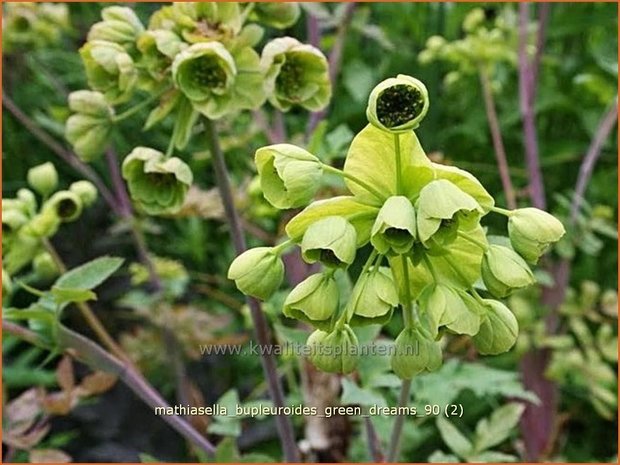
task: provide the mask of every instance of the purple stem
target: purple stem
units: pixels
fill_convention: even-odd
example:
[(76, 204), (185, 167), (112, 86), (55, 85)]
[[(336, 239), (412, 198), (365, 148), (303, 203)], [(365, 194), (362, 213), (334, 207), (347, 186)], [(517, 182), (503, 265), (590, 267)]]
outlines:
[[(530, 180), (529, 190), (533, 205), (541, 209), (546, 209), (546, 202), (545, 191), (539, 157), (533, 102), (535, 83), (533, 79), (534, 74), (533, 67), (527, 56), (527, 29), (529, 18), (529, 3), (519, 3), (519, 45), (518, 49), (519, 65), (519, 98), (520, 108), (523, 120), (524, 139), (526, 162)], [(542, 49), (538, 53), (542, 54)]]
[[(328, 60), (329, 66), (329, 75), (332, 87), (334, 88), (341, 69), (343, 48), (347, 37), (347, 33), (356, 7), (356, 2), (351, 2), (346, 4), (342, 20), (338, 26), (335, 42), (329, 54)], [(308, 15), (308, 23), (309, 41), (317, 47), (320, 40), (320, 34), (317, 19), (311, 15)], [(308, 139), (318, 125), (325, 117), (327, 113), (327, 108), (320, 111), (312, 113), (309, 120), (306, 131), (306, 139)], [(309, 33), (315, 30), (318, 36), (314, 37)], [(317, 22), (316, 26), (312, 25)]]
[(531, 79), (529, 85), (529, 93), (531, 100), (532, 105), (536, 94), (536, 85), (546, 38), (546, 31), (551, 8), (551, 3), (539, 3), (538, 22), (538, 27), (536, 41), (536, 49), (532, 64), (532, 68)]

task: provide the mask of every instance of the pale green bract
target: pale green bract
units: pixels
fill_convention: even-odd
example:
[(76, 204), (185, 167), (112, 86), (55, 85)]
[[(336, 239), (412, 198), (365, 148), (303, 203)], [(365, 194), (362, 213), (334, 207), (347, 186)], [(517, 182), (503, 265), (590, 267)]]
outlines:
[(391, 360), (391, 366), (395, 374), (403, 379), (410, 379), (416, 375), (424, 371), (435, 371), (441, 366), (442, 360), (441, 348), (438, 343), (433, 340), (422, 332), (414, 328), (405, 328), (395, 340), (395, 348)]
[(318, 273), (310, 276), (296, 286), (289, 294), (284, 303), (283, 310), (283, 314), (288, 317), (302, 320), (312, 324), (317, 327), (322, 328), (328, 327), (329, 320), (338, 309), (339, 301), (339, 292), (337, 284), (332, 274), (326, 273)]
[(349, 325), (344, 325), (343, 327), (337, 328), (330, 332), (317, 330), (310, 335), (306, 343), (311, 352), (310, 359), (315, 366), (324, 371), (329, 372), (346, 374), (352, 372), (355, 368), (359, 358), (357, 337)]
[(70, 94), (68, 100), (69, 107), (74, 113), (68, 119), (65, 126), (65, 136), (72, 146), (75, 152), (83, 161), (90, 162), (95, 160), (101, 156), (105, 150), (112, 130), (112, 119), (114, 115), (114, 111), (107, 102), (104, 95), (99, 92), (80, 90)]
[(558, 241), (565, 233), (565, 229), (561, 222), (547, 212), (534, 208), (523, 208), (515, 210), (509, 217), (508, 230), (510, 239), (513, 247), (526, 260), (531, 263), (536, 264), (541, 255), (547, 250), (550, 245)]
[(247, 251), (237, 257), (230, 266), (228, 273), (228, 278), (234, 280), (238, 288), (248, 295), (264, 300), (268, 298), (275, 292), (282, 282), (284, 271), (284, 266), (280, 257), (273, 248), (265, 247), (258, 247)]

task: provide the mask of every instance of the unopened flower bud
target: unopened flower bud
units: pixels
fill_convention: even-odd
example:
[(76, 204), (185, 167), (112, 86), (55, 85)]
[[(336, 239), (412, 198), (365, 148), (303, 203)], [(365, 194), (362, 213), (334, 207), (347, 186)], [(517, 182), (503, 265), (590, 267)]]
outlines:
[(397, 376), (402, 379), (410, 379), (416, 375), (424, 371), (435, 371), (441, 366), (442, 360), (442, 354), (440, 345), (429, 336), (424, 334), (421, 330), (414, 328), (405, 328), (395, 340), (395, 345), (394, 352), (391, 358), (391, 365), (392, 369)]
[(166, 159), (164, 154), (156, 150), (145, 147), (136, 147), (124, 160), (122, 166), (122, 176), (127, 181), (128, 187), (132, 200), (146, 213), (150, 215), (175, 214), (182, 206), (187, 192), (193, 181), (193, 174), (188, 165), (180, 159), (175, 157)]
[(38, 278), (42, 280), (48, 281), (53, 279), (60, 275), (60, 270), (51, 255), (47, 252), (42, 252), (35, 257), (33, 261), (33, 269)]
[(522, 208), (513, 211), (509, 217), (508, 226), (509, 236), (513, 247), (525, 260), (531, 263), (536, 264), (541, 255), (543, 255), (550, 245), (558, 241), (566, 233), (562, 223), (552, 215), (542, 210), (535, 208)]
[(338, 216), (330, 216), (315, 222), (307, 229), (303, 237), (301, 245), (302, 256), (306, 262), (311, 263), (320, 262), (329, 267), (338, 267), (345, 268), (353, 263), (356, 252), (356, 241), (357, 237), (355, 229), (345, 218)]
[(135, 13), (131, 8), (118, 6), (111, 6), (103, 9), (101, 13), (103, 21), (94, 24), (88, 33), (87, 40), (92, 41), (96, 40), (112, 42), (121, 45), (127, 50), (131, 50), (139, 34), (144, 31), (144, 27)]
[(369, 122), (374, 126), (385, 131), (396, 133), (406, 132), (417, 128), (429, 109), (429, 99), (427, 90), (422, 82), (410, 76), (404, 75), (399, 75), (395, 78), (389, 78), (378, 84), (372, 91), (369, 98), (366, 114)]
[(318, 273), (310, 276), (296, 286), (287, 297), (284, 303), (283, 312), (287, 317), (298, 319), (312, 324), (316, 327), (323, 328), (327, 325), (328, 327), (331, 318), (338, 309), (339, 303), (339, 292), (337, 284), (332, 273)]
[(65, 137), (72, 145), (77, 155), (83, 160), (87, 162), (93, 161), (104, 153), (112, 128), (112, 118), (114, 113), (102, 93), (84, 90), (71, 93), (68, 100), (70, 109), (75, 112), (66, 122), (65, 131)]
[(255, 161), (259, 173), (261, 185), (265, 198), (274, 206), (281, 209), (300, 207), (310, 202), (320, 187), (320, 180), (322, 173), (322, 165), (318, 158), (305, 150), (290, 144), (277, 144), (261, 148), (256, 152)]
[(279, 29), (284, 29), (290, 27), (296, 23), (300, 15), (301, 11), (299, 4), (295, 2), (284, 2), (280, 3), (268, 2), (256, 2), (253, 13), (257, 20), (265, 25)]
[(535, 282), (534, 276), (526, 262), (520, 255), (508, 247), (492, 244), (483, 257), (481, 271), (483, 281), (488, 290), (496, 297), (501, 298), (506, 297), (515, 290), (529, 286)]
[(482, 311), (476, 301), (467, 294), (459, 291), (443, 284), (433, 284), (426, 287), (420, 296), (420, 309), (428, 314), (432, 336), (437, 336), (439, 328), (444, 326), (449, 330), (455, 333), (460, 334), (475, 335), (479, 330)]
[(469, 33), (473, 32), (484, 22), (485, 18), (485, 14), (483, 8), (474, 8), (466, 15), (463, 21), (463, 30)]
[(37, 238), (44, 238), (53, 236), (57, 231), (60, 225), (61, 221), (54, 208), (43, 208), (40, 212), (33, 217), (24, 228), (25, 234)]
[(82, 181), (77, 181), (71, 184), (69, 190), (78, 196), (83, 203), (84, 207), (88, 207), (92, 205), (97, 199), (98, 193), (97, 189), (94, 184), (89, 181), (81, 180)]
[(284, 273), (284, 265), (279, 255), (273, 248), (267, 247), (258, 247), (249, 250), (238, 256), (231, 264), (228, 271), (228, 278), (235, 281), (237, 288), (242, 292), (247, 295), (264, 300), (268, 299), (279, 287), (282, 281)]
[(392, 196), (386, 200), (379, 212), (371, 232), (371, 243), (379, 253), (393, 255), (406, 254), (411, 248), (416, 238), (416, 222), (415, 211), (413, 206), (408, 198), (403, 196)]
[(517, 339), (518, 333), (518, 323), (512, 312), (502, 303), (496, 300), (484, 299), (486, 312), (481, 324), (479, 332), (473, 338), (474, 345), (480, 353), (486, 355), (493, 355), (505, 352), (512, 348)]
[(360, 276), (349, 301), (350, 314), (352, 314), (352, 323), (357, 324), (385, 324), (391, 317), (393, 308), (397, 306), (399, 302), (398, 293), (390, 269), (386, 267), (379, 267), (377, 268), (370, 268), (367, 272)]
[(37, 203), (35, 195), (30, 189), (22, 188), (17, 191), (16, 195), (16, 199), (21, 203), (23, 211), (28, 215), (32, 215), (36, 212), (37, 208)]
[(36, 192), (45, 197), (51, 194), (56, 188), (58, 184), (58, 174), (54, 166), (50, 161), (36, 166), (28, 170), (27, 177), (28, 183)]
[(356, 368), (359, 357), (359, 353), (358, 340), (355, 334), (349, 326), (345, 324), (342, 328), (337, 328), (330, 332), (326, 332), (321, 330), (317, 330), (310, 335), (307, 341), (307, 345), (311, 350), (310, 361), (319, 369), (326, 372), (347, 374), (352, 372)]

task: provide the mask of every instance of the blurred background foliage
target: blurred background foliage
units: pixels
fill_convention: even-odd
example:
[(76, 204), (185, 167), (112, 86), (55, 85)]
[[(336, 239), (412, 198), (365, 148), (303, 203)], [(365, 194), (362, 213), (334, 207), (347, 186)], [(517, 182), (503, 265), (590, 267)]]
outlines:
[[(617, 135), (612, 130), (593, 173), (577, 223), (554, 253), (572, 262), (570, 289), (560, 311), (561, 333), (548, 336), (541, 324), (547, 310), (540, 305), (540, 289), (511, 297), (510, 303), (523, 329), (517, 349), (500, 357), (479, 359), (457, 338), (450, 342), (448, 360), (439, 372), (417, 378), (413, 391), (416, 404), (461, 403), (467, 412), (456, 424), (473, 441), (478, 441), (501, 412), (511, 419), (504, 436), (484, 450), (461, 452), (454, 427), (425, 418), (411, 420), (405, 431), (403, 456), (409, 461), (514, 460), (524, 448), (515, 426), (520, 414), (506, 400), (535, 400), (520, 382), (518, 360), (531, 347), (547, 347), (553, 352), (547, 376), (560, 386), (559, 412), (553, 446), (545, 458), (562, 461), (610, 461), (616, 456), (617, 402)], [(196, 181), (186, 206), (176, 218), (143, 220), (149, 246), (161, 259), (161, 272), (176, 303), (168, 308), (150, 308), (145, 294), (136, 289), (146, 273), (137, 266), (129, 267), (103, 287), (94, 308), (152, 382), (171, 397), (174, 386), (160, 327), (167, 325), (180, 338), (198, 405), (239, 398), (251, 404), (264, 396), (265, 386), (258, 356), (201, 356), (197, 344), (220, 343), (245, 344), (251, 334), (247, 309), (224, 273), (234, 256), (212, 178), (209, 153), (198, 139), (187, 149)], [(436, 161), (457, 165), (474, 173), (501, 204), (505, 204), (477, 73), (454, 75), (455, 66), (442, 60), (421, 65), (418, 58), (430, 36), (439, 35), (450, 41), (464, 37), (463, 20), (471, 10), (480, 6), (488, 22), (502, 14), (516, 28), (516, 5), (445, 3), (364, 3), (356, 5), (343, 42), (342, 60), (329, 112), (313, 131), (308, 131), (308, 113), (294, 110), (285, 115), (288, 142), (306, 145), (325, 161), (340, 165), (352, 136), (367, 124), (364, 113), (367, 96), (378, 81), (401, 72), (415, 76), (427, 84), (431, 102), (429, 113), (417, 133), (427, 153)], [(617, 6), (611, 3), (558, 3), (551, 6), (535, 101), (540, 158), (550, 211), (567, 219), (580, 164), (606, 110), (617, 96)], [(34, 123), (63, 145), (63, 123), (70, 113), (65, 103), (68, 92), (87, 87), (78, 50), (105, 3), (70, 3), (67, 21), (48, 18), (31, 41), (19, 36), (20, 24), (14, 24), (17, 39), (10, 43), (4, 25), (3, 90)], [(77, 461), (135, 461), (143, 451), (161, 460), (196, 460), (177, 437), (119, 385), (96, 400), (81, 404), (69, 415), (54, 419), (49, 437), (40, 443), (62, 448)], [(252, 246), (275, 241), (287, 220), (263, 199), (254, 176), (253, 152), (269, 142), (258, 120), (246, 113), (222, 122), (223, 144)], [(53, 241), (70, 268), (105, 253), (137, 259), (126, 228), (100, 201), (80, 221), (63, 227)], [(529, 205), (516, 62), (493, 62), (491, 80), (511, 174), (520, 206)], [(10, 197), (25, 185), (28, 168), (53, 159), (64, 184), (83, 179), (5, 109), (3, 116), (3, 197)], [(3, 387), (10, 400), (32, 386), (54, 387), (58, 382), (54, 372), (56, 364), (37, 349), (28, 348), (6, 335), (3, 341)], [(336, 395), (345, 404), (396, 403), (396, 381), (369, 359), (360, 369), (360, 385), (343, 383)], [(265, 419), (253, 423), (206, 421), (213, 437), (237, 436), (240, 451), (256, 451), (278, 457), (274, 425)], [(285, 33), (307, 41), (310, 15), (321, 27), (320, 48), (328, 53), (338, 39), (347, 10), (346, 4), (304, 4), (301, 20)], [(146, 140), (153, 147), (165, 148), (172, 129), (171, 120), (146, 133), (141, 132), (145, 114), (122, 124), (115, 133), (115, 150), (123, 155)], [(279, 366), (288, 388), (289, 403), (302, 402), (305, 381), (299, 378), (300, 360), (284, 355)], [(368, 461), (363, 422), (351, 419), (344, 448), (349, 461)], [(303, 340), (295, 330), (277, 322), (281, 303), (276, 297), (265, 305), (280, 340)], [(133, 7), (143, 20), (162, 4), (137, 2)], [(380, 438), (388, 440), (390, 418), (374, 418)], [(107, 168), (101, 160), (93, 168), (109, 183)], [(225, 442), (220, 457), (239, 457)], [(336, 180), (325, 186), (326, 192), (343, 188)], [(88, 332), (78, 318), (69, 317), (76, 328)], [(541, 273), (539, 280), (550, 285), (550, 276)], [(22, 290), (13, 299), (28, 301)], [(28, 460), (26, 454), (16, 455), (13, 460)]]

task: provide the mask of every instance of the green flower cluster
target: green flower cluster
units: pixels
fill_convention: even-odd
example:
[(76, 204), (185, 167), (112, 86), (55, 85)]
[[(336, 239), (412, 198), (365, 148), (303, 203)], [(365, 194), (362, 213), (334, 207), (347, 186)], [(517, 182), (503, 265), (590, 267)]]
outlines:
[(425, 64), (435, 61), (447, 61), (458, 69), (447, 74), (444, 81), (448, 87), (460, 80), (462, 76), (476, 74), (481, 66), (485, 68), (503, 62), (516, 65), (517, 59), (517, 33), (516, 16), (510, 8), (505, 8), (491, 20), (486, 18), (484, 10), (480, 8), (473, 8), (463, 20), (462, 27), (465, 33), (465, 37), (450, 42), (440, 36), (431, 36), (426, 43), (426, 47), (418, 56), (420, 63)]
[[(543, 253), (565, 233), (562, 224), (546, 212), (531, 207), (510, 211), (495, 207), (493, 198), (473, 175), (459, 168), (433, 163), (426, 155), (412, 129), (417, 128), (428, 109), (428, 94), (423, 83), (410, 76), (400, 75), (382, 82), (371, 92), (367, 109), (369, 123), (352, 141), (342, 171), (324, 164), (315, 156), (303, 149), (289, 144), (279, 144), (261, 148), (256, 153), (256, 164), (265, 198), (279, 209), (307, 206), (286, 225), (288, 240), (277, 246), (252, 249), (238, 256), (230, 267), (229, 276), (245, 294), (262, 299), (268, 299), (281, 285), (284, 268), (281, 256), (290, 245), (298, 244), (305, 262), (323, 264), (323, 271), (312, 275), (295, 287), (284, 301), (283, 314), (316, 327), (307, 341), (313, 348), (310, 359), (321, 370), (347, 373), (355, 369), (359, 352), (352, 348), (358, 344), (353, 327), (368, 324), (387, 324), (399, 307), (404, 327), (396, 339), (391, 361), (394, 372), (405, 380), (425, 370), (436, 370), (441, 364), (441, 338), (447, 333), (469, 335), (481, 354), (495, 354), (507, 351), (515, 344), (518, 331), (517, 320), (505, 304), (497, 300), (534, 283), (534, 276), (528, 264), (535, 264)], [(350, 194), (311, 202), (321, 185), (321, 177), (326, 172), (342, 176)], [(480, 222), (490, 211), (508, 216), (508, 237), (487, 236)], [(338, 274), (345, 274), (360, 255), (367, 258), (349, 294), (339, 284)]]
[(4, 53), (10, 53), (18, 49), (42, 48), (52, 46), (59, 42), (63, 33), (70, 28), (69, 14), (67, 5), (59, 3), (42, 3), (15, 2), (3, 4), (2, 39)]
[[(139, 163), (130, 155), (133, 162), (124, 164), (124, 173), (133, 200), (148, 214), (168, 214), (177, 211), (184, 198), (189, 177), (185, 175), (179, 176), (178, 168), (186, 173), (189, 168), (178, 159), (170, 158), (174, 149), (183, 150), (187, 145), (201, 116), (214, 121), (246, 110), (257, 109), (268, 100), (278, 109), (286, 111), (297, 105), (313, 112), (325, 108), (331, 96), (331, 86), (326, 58), (319, 50), (289, 37), (276, 38), (266, 43), (260, 53), (256, 47), (263, 42), (264, 26), (280, 29), (292, 26), (301, 15), (298, 3), (272, 4), (224, 2), (181, 2), (161, 7), (153, 13), (145, 26), (130, 7), (110, 6), (102, 10), (102, 20), (92, 26), (80, 51), (90, 90), (74, 92), (69, 99), (69, 106), (73, 114), (66, 123), (66, 137), (83, 161), (91, 162), (100, 157), (107, 147), (113, 125), (153, 104), (144, 126), (146, 131), (168, 117), (174, 118), (174, 126), (169, 146), (164, 154), (149, 156), (158, 159), (152, 163)], [(162, 191), (158, 180), (151, 170), (155, 165), (176, 171)], [(113, 107), (129, 102), (138, 92), (149, 94), (143, 102), (121, 112)], [(164, 198), (169, 191), (175, 191), (174, 195)]]
[[(18, 190), (15, 198), (2, 198), (2, 245), (3, 281), (10, 282), (10, 277), (31, 263), (35, 275), (42, 279), (51, 279), (60, 272), (43, 246), (43, 240), (54, 235), (61, 224), (76, 221), (80, 216), (85, 208), (91, 206), (97, 199), (97, 189), (91, 182), (83, 180), (72, 183), (68, 189), (58, 190), (58, 174), (53, 164), (49, 162), (30, 168), (27, 174), (27, 181), (32, 190), (24, 188)], [(39, 194), (41, 201), (38, 203), (36, 194)]]

